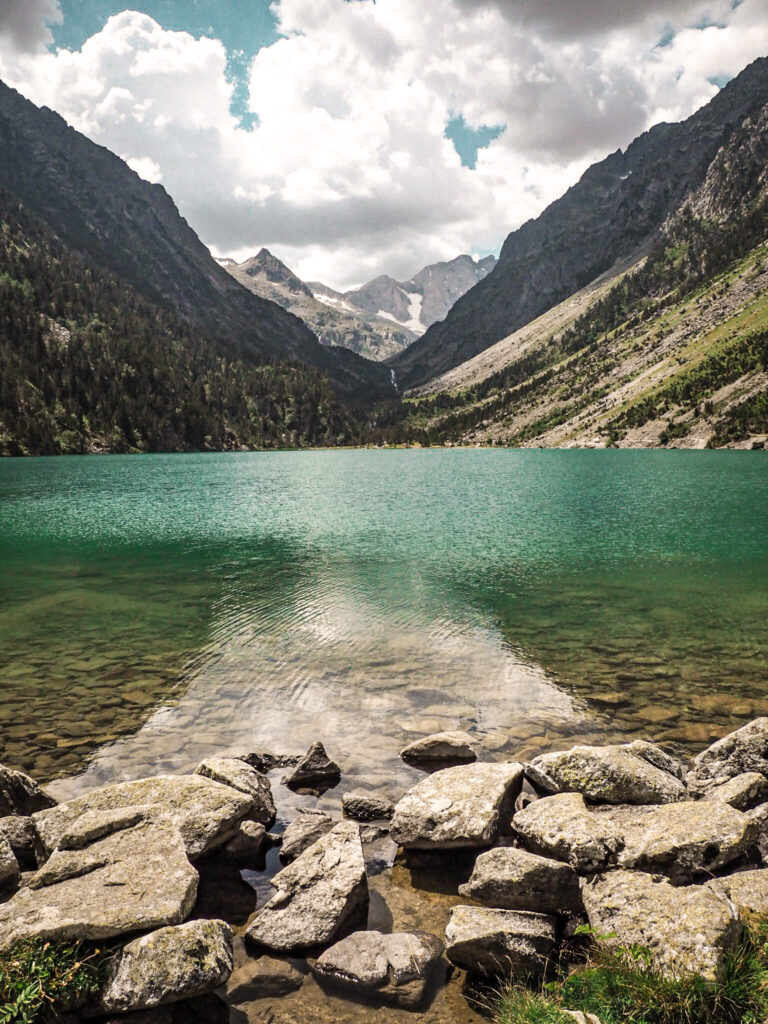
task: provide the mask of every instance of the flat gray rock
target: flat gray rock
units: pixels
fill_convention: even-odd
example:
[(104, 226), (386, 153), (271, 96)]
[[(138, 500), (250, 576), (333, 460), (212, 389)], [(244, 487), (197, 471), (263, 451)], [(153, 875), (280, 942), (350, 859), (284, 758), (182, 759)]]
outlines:
[(422, 1002), (432, 969), (443, 953), (443, 943), (436, 936), (423, 932), (404, 932), (385, 934), (375, 931), (358, 931), (337, 943), (321, 955), (311, 970), (320, 981), (368, 997), (374, 997), (384, 1003), (410, 1009), (417, 1009)]
[(728, 955), (737, 943), (741, 933), (741, 925), (735, 909), (725, 895), (706, 886), (673, 886), (668, 879), (640, 872), (619, 870), (605, 873), (582, 883), (582, 893), (590, 925), (601, 934), (614, 937), (609, 940), (620, 946), (640, 945), (651, 951), (655, 968), (670, 976), (697, 974), (710, 981), (722, 979)]
[(5, 835), (0, 834), (0, 890), (6, 891), (17, 886), (20, 879), (20, 870), (19, 865), (13, 850), (8, 840)]
[(187, 859), (185, 845), (178, 829), (170, 820), (149, 819), (102, 837), (91, 844), (75, 850), (56, 850), (40, 871), (8, 902), (0, 906), (0, 948), (6, 948), (18, 939), (102, 939), (183, 922), (191, 911), (197, 894), (198, 875)]
[(87, 1009), (85, 1016), (116, 1012), (122, 1013), (147, 1009), (207, 994), (228, 981), (233, 968), (233, 941), (231, 928), (224, 922), (216, 920), (199, 920), (173, 927), (162, 928), (129, 942), (111, 961), (107, 978), (96, 999)]
[(545, 754), (535, 758), (527, 768), (526, 773), (534, 786), (546, 793), (576, 792), (593, 802), (615, 804), (657, 804), (674, 802), (685, 798), (685, 786), (672, 770), (675, 760), (649, 742), (601, 747), (575, 746), (570, 750)]
[(282, 784), (292, 789), (326, 790), (338, 784), (341, 776), (341, 770), (338, 764), (329, 758), (321, 742), (316, 741), (294, 767), (291, 768), (281, 780)]
[(730, 875), (710, 880), (706, 885), (716, 891), (725, 893), (743, 916), (755, 915), (763, 917), (768, 915), (768, 868), (740, 871)]
[(56, 801), (51, 797), (30, 777), (22, 772), (0, 764), (0, 816), (18, 815), (29, 816), (35, 812), (56, 806)]
[(258, 946), (275, 952), (288, 953), (304, 951), (332, 943), (365, 919), (368, 906), (368, 885), (358, 825), (350, 822), (341, 822), (270, 880), (277, 893), (256, 913), (245, 934), (246, 939)]
[(390, 820), (394, 812), (394, 806), (391, 801), (370, 794), (359, 792), (350, 792), (344, 794), (342, 798), (343, 813), (345, 817), (362, 823), (377, 821)]
[(489, 846), (508, 827), (514, 812), (514, 804), (523, 783), (523, 766), (518, 763), (487, 763), (483, 762), (439, 770), (408, 790), (396, 806), (390, 829), (392, 840), (407, 848), (424, 849), (440, 849)]
[(768, 718), (764, 717), (755, 720), (717, 741), (697, 756), (686, 779), (689, 790), (695, 795), (702, 795), (709, 790), (747, 772), (756, 772), (768, 777)]
[(276, 811), (270, 783), (265, 774), (248, 765), (245, 761), (234, 758), (224, 758), (212, 757), (203, 760), (195, 770), (196, 774), (233, 788), (252, 798), (253, 806), (249, 813), (249, 818), (263, 825), (269, 830), (276, 820)]
[(292, 862), (319, 839), (331, 831), (338, 822), (323, 811), (301, 811), (289, 825), (283, 834), (280, 855), (281, 861), (286, 864)]
[(555, 919), (545, 915), (507, 910), (457, 906), (452, 909), (446, 931), (446, 955), (453, 964), (475, 974), (522, 977), (543, 975), (554, 950), (557, 936)]
[(12, 815), (0, 818), (0, 833), (9, 843), (21, 870), (34, 870), (36, 866), (43, 858), (42, 848), (33, 817)]
[(33, 815), (46, 855), (55, 850), (60, 838), (88, 811), (119, 811), (127, 807), (155, 805), (176, 825), (184, 840), (188, 856), (193, 860), (233, 838), (239, 824), (253, 808), (253, 798), (239, 791), (198, 775), (162, 776), (111, 785), (87, 793), (80, 797)]
[(703, 799), (708, 800), (716, 800), (727, 803), (740, 810), (746, 811), (768, 801), (768, 778), (757, 772), (747, 772), (736, 776), (726, 782), (714, 786), (705, 793)]
[(478, 857), (470, 879), (458, 889), (460, 895), (474, 899), (491, 907), (545, 913), (582, 913), (583, 909), (578, 876), (568, 864), (533, 854), (521, 849), (510, 847), (499, 847), (483, 853)]
[(614, 863), (624, 844), (623, 835), (610, 819), (597, 817), (586, 805), (583, 796), (575, 792), (541, 798), (516, 814), (513, 821), (513, 829), (528, 849), (541, 855), (563, 861), (579, 872), (593, 872)]
[(428, 765), (438, 763), (448, 766), (471, 763), (477, 760), (477, 754), (472, 744), (472, 737), (464, 731), (455, 730), (436, 733), (411, 742), (400, 753), (401, 760), (412, 766)]

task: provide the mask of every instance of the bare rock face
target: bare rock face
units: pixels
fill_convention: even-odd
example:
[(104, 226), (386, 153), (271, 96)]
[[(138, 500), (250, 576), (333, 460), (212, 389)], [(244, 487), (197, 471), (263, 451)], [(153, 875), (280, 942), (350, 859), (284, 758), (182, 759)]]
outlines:
[(69, 849), (57, 849), (39, 872), (7, 903), (0, 906), (0, 948), (6, 948), (18, 939), (101, 939), (183, 922), (193, 907), (197, 893), (198, 875), (187, 859), (185, 844), (177, 826), (169, 820), (143, 818), (131, 825), (113, 824), (114, 832), (100, 835), (94, 842)]
[(583, 909), (578, 876), (569, 865), (512, 847), (499, 847), (479, 855), (468, 883), (459, 886), (459, 894), (474, 899), (491, 907), (543, 913), (582, 913)]
[(374, 996), (385, 1003), (416, 1010), (422, 1002), (431, 970), (443, 952), (443, 944), (436, 936), (422, 932), (385, 934), (375, 931), (359, 931), (338, 942), (319, 957), (312, 970), (319, 981), (370, 997)]
[(444, 769), (429, 776), (410, 789), (396, 805), (390, 831), (393, 840), (406, 848), (425, 849), (440, 849), (490, 846), (513, 817), (515, 801), (522, 787), (523, 767), (520, 763), (488, 763), (484, 762)]
[(199, 920), (178, 926), (159, 929), (130, 942), (120, 951), (110, 965), (108, 977), (95, 1002), (87, 1009), (86, 1016), (115, 1012), (123, 1013), (147, 1009), (207, 994), (228, 981), (233, 969), (233, 941), (231, 929), (225, 922), (216, 920)]
[(270, 829), (276, 819), (276, 810), (269, 781), (264, 774), (237, 758), (206, 758), (196, 769), (194, 773), (235, 789), (252, 798), (253, 805), (248, 817)]
[(590, 925), (601, 934), (615, 936), (611, 941), (622, 946), (637, 944), (651, 950), (655, 967), (670, 976), (697, 974), (710, 981), (722, 979), (726, 958), (739, 939), (741, 927), (736, 911), (725, 895), (707, 886), (673, 886), (667, 879), (640, 872), (619, 870), (608, 872), (582, 884), (583, 897)]
[(352, 792), (343, 794), (342, 803), (344, 817), (360, 822), (371, 822), (391, 819), (394, 812), (394, 805), (389, 801), (366, 793)]
[(29, 816), (35, 812), (56, 806), (56, 801), (51, 797), (30, 777), (22, 772), (0, 765), (0, 816), (18, 815)]
[(746, 772), (755, 772), (768, 777), (768, 716), (757, 719), (717, 741), (696, 757), (686, 780), (689, 789), (693, 795), (702, 795), (713, 788), (727, 782)]
[(11, 815), (0, 819), (0, 833), (9, 843), (22, 870), (34, 870), (42, 854), (40, 840), (33, 819), (29, 817)]
[(545, 915), (506, 910), (457, 906), (452, 909), (446, 932), (446, 954), (451, 963), (472, 973), (494, 976), (541, 976), (554, 949), (557, 936), (555, 919)]
[(752, 824), (756, 831), (756, 836), (755, 843), (764, 863), (768, 863), (768, 803), (764, 803), (745, 812), (746, 816)]
[(46, 855), (54, 850), (63, 834), (85, 813), (91, 811), (119, 811), (127, 807), (154, 806), (176, 825), (184, 840), (188, 856), (194, 859), (227, 842), (235, 833), (239, 824), (253, 808), (253, 798), (237, 790), (197, 775), (161, 776), (130, 782), (114, 784), (85, 794), (81, 797), (33, 815)]
[(224, 847), (224, 853), (230, 860), (256, 862), (263, 854), (268, 844), (266, 829), (261, 823), (254, 821), (246, 821), (241, 823), (235, 835)]
[(567, 751), (544, 754), (534, 759), (527, 769), (527, 775), (536, 787), (547, 793), (575, 792), (596, 803), (621, 804), (656, 804), (674, 802), (685, 798), (685, 787), (672, 769), (676, 763), (665, 752), (648, 742), (604, 747), (576, 746)]
[(257, 946), (281, 953), (299, 952), (330, 944), (364, 920), (368, 906), (368, 885), (358, 826), (350, 822), (340, 822), (270, 881), (277, 892), (255, 915), (245, 934), (246, 939)]
[(334, 787), (340, 781), (341, 773), (340, 767), (329, 758), (321, 742), (316, 741), (299, 761), (282, 779), (282, 784), (291, 789), (306, 789), (323, 791)]
[(280, 858), (285, 864), (293, 861), (318, 840), (332, 830), (337, 823), (331, 816), (321, 811), (310, 810), (300, 812), (294, 820), (283, 833), (280, 854)]
[(729, 804), (739, 810), (745, 811), (751, 809), (764, 802), (768, 801), (768, 777), (756, 772), (747, 772), (736, 776), (728, 781), (712, 788), (706, 792), (703, 799), (720, 801)]
[(740, 913), (744, 916), (755, 915), (763, 916), (768, 914), (768, 869), (759, 869), (740, 871), (730, 875), (710, 880), (706, 885), (715, 891), (727, 895)]
[(20, 878), (20, 872), (19, 865), (13, 850), (8, 840), (4, 835), (0, 834), (0, 891), (9, 889), (18, 885)]
[(472, 738), (465, 732), (456, 730), (437, 733), (417, 740), (406, 746), (400, 753), (401, 759), (406, 763), (413, 766), (440, 764), (447, 766), (471, 763), (477, 760), (477, 754), (472, 745)]
[(514, 830), (527, 848), (537, 853), (563, 861), (579, 872), (593, 872), (613, 863), (624, 844), (623, 835), (609, 818), (598, 817), (587, 808), (583, 796), (576, 793), (567, 793), (540, 799), (516, 814), (513, 823)]

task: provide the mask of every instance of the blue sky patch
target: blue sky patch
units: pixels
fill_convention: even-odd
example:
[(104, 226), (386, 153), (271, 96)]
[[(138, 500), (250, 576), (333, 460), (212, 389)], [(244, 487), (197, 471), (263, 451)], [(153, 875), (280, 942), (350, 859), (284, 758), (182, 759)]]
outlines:
[(463, 165), (471, 169), (475, 169), (479, 150), (485, 148), (505, 130), (505, 125), (488, 126), (484, 125), (477, 129), (472, 129), (466, 123), (462, 114), (451, 119), (446, 126), (444, 135), (453, 142), (454, 147)]

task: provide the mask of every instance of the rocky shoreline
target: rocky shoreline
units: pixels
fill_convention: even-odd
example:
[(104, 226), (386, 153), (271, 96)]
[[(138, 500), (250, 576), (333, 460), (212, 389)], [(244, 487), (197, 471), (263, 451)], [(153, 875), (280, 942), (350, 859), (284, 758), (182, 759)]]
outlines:
[[(113, 952), (98, 993), (68, 1010), (71, 1020), (122, 1020), (143, 1024), (230, 1019), (229, 1009), (299, 990), (309, 972), (322, 990), (378, 1006), (422, 1013), (449, 969), (492, 980), (544, 977), (563, 943), (586, 924), (618, 945), (646, 947), (654, 967), (669, 975), (693, 974), (718, 981), (750, 915), (768, 913), (768, 718), (760, 718), (723, 738), (685, 764), (653, 743), (642, 741), (602, 747), (579, 746), (537, 757), (529, 763), (479, 760), (469, 735), (453, 731), (422, 738), (402, 751), (403, 761), (426, 772), (395, 804), (366, 792), (345, 792), (336, 816), (308, 806), (279, 835), (272, 831), (277, 815), (270, 776), (278, 772), (282, 786), (316, 796), (337, 786), (342, 773), (318, 741), (304, 756), (261, 751), (204, 760), (192, 774), (114, 783), (59, 805), (26, 774), (0, 765), (0, 953), (25, 940), (108, 942)], [(443, 932), (368, 930), (370, 900), (368, 851), (382, 841), (393, 842), (424, 875), (462, 865), (453, 893), (464, 901), (452, 906)], [(250, 876), (264, 871), (266, 854), (278, 847), (282, 868), (270, 881), (273, 892), (245, 921), (242, 934), (249, 956), (235, 968), (233, 928), (205, 910), (217, 899), (202, 899), (200, 877), (223, 863)]]

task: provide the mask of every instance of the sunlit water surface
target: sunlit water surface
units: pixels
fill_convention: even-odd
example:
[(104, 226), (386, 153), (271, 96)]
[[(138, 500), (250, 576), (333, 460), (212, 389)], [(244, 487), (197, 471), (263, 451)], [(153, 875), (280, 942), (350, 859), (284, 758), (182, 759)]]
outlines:
[[(524, 758), (576, 742), (648, 737), (689, 753), (768, 708), (768, 458), (764, 453), (496, 451), (370, 451), (5, 460), (0, 463), (0, 760), (33, 773), (62, 798), (110, 780), (191, 769), (206, 754), (263, 748), (296, 753), (320, 737), (345, 770), (342, 785), (319, 802), (336, 813), (344, 788), (366, 788), (395, 797), (418, 776), (396, 757), (404, 743), (424, 733), (457, 726), (470, 732), (487, 758)], [(430, 923), (409, 898), (398, 868), (387, 874), (373, 920), (385, 927)], [(318, 1019), (309, 980), (306, 993), (273, 1007), (275, 1022)], [(475, 1018), (443, 993), (430, 1020)], [(398, 1019), (394, 1011), (361, 1017), (340, 999), (332, 1020)], [(278, 786), (281, 818), (288, 820), (303, 801)]]

